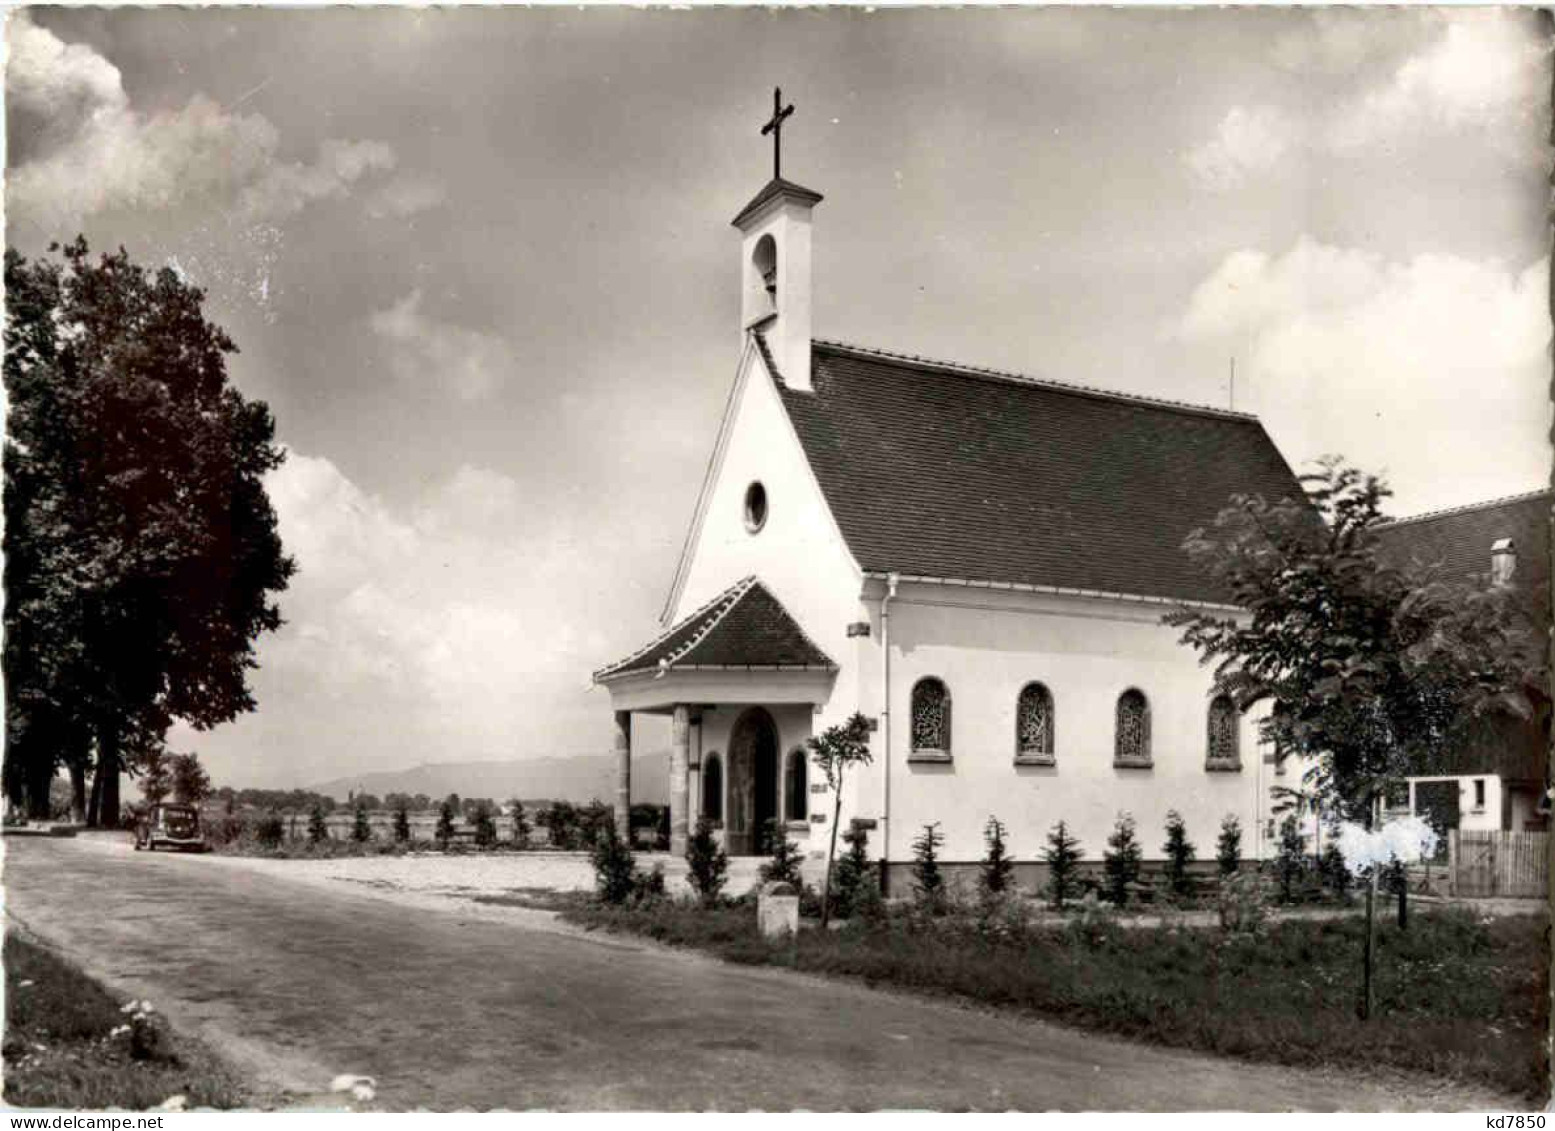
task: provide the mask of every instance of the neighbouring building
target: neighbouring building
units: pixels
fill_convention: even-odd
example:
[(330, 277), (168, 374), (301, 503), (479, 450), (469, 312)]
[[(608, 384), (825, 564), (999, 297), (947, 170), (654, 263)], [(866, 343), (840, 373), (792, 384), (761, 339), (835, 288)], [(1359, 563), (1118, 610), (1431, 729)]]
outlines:
[[(1555, 493), (1545, 490), (1397, 520), (1378, 528), (1382, 558), (1395, 567), (1450, 581), (1477, 580), (1510, 587), (1530, 624), (1547, 642), (1551, 623), (1551, 569), (1550, 522)], [(1548, 822), (1548, 759), (1551, 714), (1549, 696), (1535, 694), (1532, 718), (1503, 717), (1489, 720), (1461, 744), (1434, 774), (1409, 778), (1388, 800), (1388, 812), (1425, 814), (1442, 827), (1471, 831), (1502, 830), (1519, 832), (1545, 830)]]
[(1049, 827), (1065, 819), (1089, 859), (1099, 859), (1118, 813), (1133, 814), (1148, 858), (1160, 858), (1167, 811), (1179, 810), (1206, 859), (1226, 815), (1240, 819), (1245, 856), (1265, 855), (1273, 766), (1259, 747), (1257, 721), (1212, 694), (1212, 674), (1161, 617), (1179, 604), (1230, 608), (1180, 549), (1190, 530), (1209, 525), (1236, 492), (1297, 498), (1301, 488), (1260, 422), (1248, 414), (1098, 390), (816, 339), (811, 336), (811, 220), (821, 194), (775, 177), (736, 215), (742, 305), (740, 359), (657, 638), (593, 676), (612, 698), (619, 761), (618, 814), (630, 803), (631, 714), (642, 711), (671, 717), (671, 851), (680, 854), (698, 817), (712, 820), (731, 855), (762, 852), (765, 821), (778, 821), (815, 861), (825, 850), (833, 801), (806, 758), (804, 740), (859, 711), (873, 721), (873, 762), (845, 782), (841, 821), (869, 828), (871, 854), (903, 867), (923, 826), (938, 823), (947, 863), (977, 861), (990, 815), (1005, 822), (1018, 860), (1039, 861)]

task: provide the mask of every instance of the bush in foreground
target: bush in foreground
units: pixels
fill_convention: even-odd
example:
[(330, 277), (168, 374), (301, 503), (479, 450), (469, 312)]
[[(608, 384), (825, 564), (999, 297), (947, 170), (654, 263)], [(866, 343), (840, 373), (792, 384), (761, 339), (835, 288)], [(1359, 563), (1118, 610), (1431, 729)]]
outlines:
[(1045, 892), (1053, 909), (1063, 910), (1067, 902), (1079, 896), (1080, 890), (1079, 864), (1082, 850), (1079, 840), (1069, 833), (1065, 822), (1060, 820), (1048, 834), (1048, 846), (1043, 855), (1049, 870), (1049, 878)]
[(728, 856), (716, 841), (711, 823), (704, 818), (699, 820), (694, 833), (688, 842), (686, 857), (688, 864), (688, 881), (700, 900), (706, 905), (717, 904), (727, 880)]

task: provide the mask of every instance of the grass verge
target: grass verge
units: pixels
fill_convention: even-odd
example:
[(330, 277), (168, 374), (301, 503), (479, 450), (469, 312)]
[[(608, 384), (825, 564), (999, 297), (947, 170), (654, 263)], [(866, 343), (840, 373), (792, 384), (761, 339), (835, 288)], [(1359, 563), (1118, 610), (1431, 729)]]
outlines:
[(1377, 1015), (1367, 1023), (1357, 1018), (1364, 923), (1359, 919), (1278, 922), (1254, 937), (1179, 926), (1119, 930), (1115, 925), (1011, 928), (969, 917), (929, 920), (898, 917), (880, 925), (849, 924), (839, 931), (804, 930), (794, 942), (772, 943), (758, 936), (752, 905), (703, 910), (689, 901), (664, 901), (631, 909), (579, 903), (562, 916), (585, 927), (632, 933), (717, 954), (728, 961), (779, 966), (1030, 1012), (1078, 1027), (1251, 1060), (1351, 1070), (1385, 1066), (1482, 1084), (1541, 1101), (1547, 1093), (1547, 916), (1484, 919), (1460, 908), (1417, 912), (1404, 932), (1387, 917), (1378, 927)]
[(7, 932), (3, 944), (6, 990), (3, 1098), (14, 1107), (100, 1110), (112, 1108), (142, 1110), (156, 1107), (176, 1095), (183, 1095), (187, 1108), (232, 1108), (245, 1106), (249, 1096), (234, 1071), (203, 1046), (172, 1034), (155, 1015), (140, 1022), (139, 1040), (123, 1003), (83, 972), (44, 947)]

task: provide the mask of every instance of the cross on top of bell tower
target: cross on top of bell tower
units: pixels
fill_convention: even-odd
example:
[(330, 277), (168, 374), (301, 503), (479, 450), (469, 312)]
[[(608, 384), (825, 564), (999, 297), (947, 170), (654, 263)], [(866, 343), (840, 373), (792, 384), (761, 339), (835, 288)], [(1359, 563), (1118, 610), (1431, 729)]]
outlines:
[(784, 120), (794, 114), (794, 107), (791, 103), (785, 108), (782, 104), (781, 88), (774, 88), (773, 115), (761, 128), (761, 135), (773, 134), (773, 180), (781, 180), (781, 131)]

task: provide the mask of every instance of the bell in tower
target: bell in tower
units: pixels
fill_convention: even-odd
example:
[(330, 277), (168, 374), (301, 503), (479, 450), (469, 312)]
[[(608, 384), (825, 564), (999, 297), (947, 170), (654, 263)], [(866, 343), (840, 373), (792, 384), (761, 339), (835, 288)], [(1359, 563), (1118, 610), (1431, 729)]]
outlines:
[(732, 221), (742, 234), (742, 332), (761, 334), (778, 372), (777, 376), (791, 389), (811, 390), (811, 211), (823, 196), (780, 177), (780, 132), (783, 121), (793, 113), (793, 106), (782, 107), (780, 90), (775, 93), (774, 115), (761, 132), (774, 134), (774, 176)]

